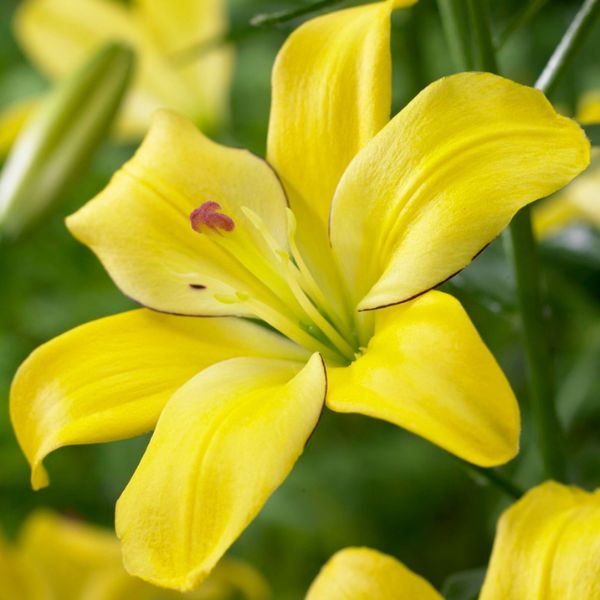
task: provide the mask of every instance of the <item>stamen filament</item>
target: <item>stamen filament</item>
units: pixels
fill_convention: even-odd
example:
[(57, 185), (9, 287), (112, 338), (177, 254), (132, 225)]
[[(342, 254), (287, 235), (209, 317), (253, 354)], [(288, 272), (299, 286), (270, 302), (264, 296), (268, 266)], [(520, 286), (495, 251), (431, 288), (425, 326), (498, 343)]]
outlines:
[[(314, 278), (310, 270), (306, 264), (300, 251), (296, 243), (295, 235), (296, 231), (296, 217), (288, 207), (287, 211), (288, 219), (288, 243), (294, 260), (304, 283), (303, 287), (308, 290), (309, 295), (313, 301), (327, 316), (340, 332), (352, 332), (353, 329), (351, 321), (343, 311), (341, 313), (331, 308), (324, 295)], [(352, 343), (357, 340), (346, 340)]]
[(347, 357), (343, 356), (334, 348), (329, 347), (312, 335), (302, 329), (299, 323), (297, 324), (292, 321), (285, 316), (264, 303), (254, 300), (250, 300), (247, 304), (252, 310), (256, 316), (264, 321), (276, 329), (291, 340), (309, 350), (321, 353), (324, 358), (334, 364), (341, 366), (347, 363)]
[[(352, 360), (355, 352), (354, 348), (320, 311), (315, 302), (302, 285), (302, 274), (297, 265), (292, 261), (288, 252), (282, 249), (256, 213), (247, 207), (241, 207), (244, 213), (263, 237), (278, 264), (282, 267), (282, 276), (302, 309), (320, 331), (332, 342), (334, 347), (348, 359)], [(290, 214), (293, 220), (293, 213), (288, 210), (288, 224), (290, 224)], [(292, 231), (295, 231), (295, 220), (294, 222)], [(310, 275), (316, 289), (318, 288)], [(341, 330), (347, 332), (347, 327)], [(293, 237), (293, 233), (287, 238)]]
[[(294, 297), (287, 286), (260, 253), (255, 250), (254, 245), (251, 241), (241, 240), (235, 237), (216, 234), (211, 236), (212, 241), (222, 248), (226, 253), (250, 273), (274, 304), (282, 309), (293, 305)], [(241, 236), (241, 232), (237, 232), (237, 236)]]
[(244, 215), (257, 231), (258, 237), (227, 214), (218, 202), (209, 200), (197, 208), (190, 216), (193, 229), (206, 236), (252, 276), (248, 282), (250, 294), (243, 293), (222, 294), (214, 299), (227, 304), (243, 303), (257, 317), (268, 323), (290, 339), (311, 350), (321, 352), (328, 360), (343, 364), (352, 361), (358, 347), (355, 330), (329, 308), (329, 304), (304, 261), (295, 243), (296, 222), (292, 212), (288, 212), (288, 244), (282, 244), (275, 238), (260, 216), (248, 207), (240, 207)]

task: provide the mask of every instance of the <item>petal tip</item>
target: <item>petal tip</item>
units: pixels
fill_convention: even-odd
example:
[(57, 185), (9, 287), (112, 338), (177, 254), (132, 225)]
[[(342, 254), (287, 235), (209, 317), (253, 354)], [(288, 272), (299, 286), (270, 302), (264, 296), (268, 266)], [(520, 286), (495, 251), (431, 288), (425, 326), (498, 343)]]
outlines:
[(31, 486), (34, 491), (38, 491), (49, 486), (49, 477), (46, 470), (41, 461), (36, 461), (32, 464), (31, 471), (31, 476), (30, 478)]

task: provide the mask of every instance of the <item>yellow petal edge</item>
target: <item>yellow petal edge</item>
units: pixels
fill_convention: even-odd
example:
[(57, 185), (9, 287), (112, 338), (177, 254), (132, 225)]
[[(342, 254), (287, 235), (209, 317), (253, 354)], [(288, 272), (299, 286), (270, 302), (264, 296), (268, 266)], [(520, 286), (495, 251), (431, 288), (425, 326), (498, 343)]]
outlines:
[(340, 550), (325, 565), (309, 589), (305, 600), (444, 600), (428, 582), (410, 570), (394, 558), (369, 548), (351, 548)]
[(597, 600), (600, 596), (600, 490), (590, 493), (577, 488), (548, 482), (529, 491), (523, 498), (508, 509), (499, 520), (492, 556), (480, 600), (521, 600), (525, 599), (554, 600)]

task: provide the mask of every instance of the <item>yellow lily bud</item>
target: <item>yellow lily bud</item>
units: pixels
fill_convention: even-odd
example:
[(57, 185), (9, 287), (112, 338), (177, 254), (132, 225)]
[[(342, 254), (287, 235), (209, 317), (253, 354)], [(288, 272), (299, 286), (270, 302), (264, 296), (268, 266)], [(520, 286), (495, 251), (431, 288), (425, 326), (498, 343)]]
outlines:
[(109, 43), (101, 49), (69, 78), (63, 81), (46, 99), (19, 136), (8, 158), (0, 179), (0, 235), (7, 238), (15, 238), (49, 211), (104, 138), (116, 114), (131, 77), (134, 60), (133, 52), (123, 44)]

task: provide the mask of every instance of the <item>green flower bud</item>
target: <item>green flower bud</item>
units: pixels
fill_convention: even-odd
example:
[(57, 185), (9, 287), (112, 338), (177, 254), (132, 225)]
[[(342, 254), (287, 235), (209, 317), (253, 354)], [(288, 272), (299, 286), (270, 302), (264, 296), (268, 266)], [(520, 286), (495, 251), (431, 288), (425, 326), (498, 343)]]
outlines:
[(8, 158), (0, 178), (0, 237), (14, 239), (42, 217), (50, 212), (75, 176), (79, 174), (95, 150), (105, 138), (127, 89), (133, 72), (134, 54), (130, 48), (120, 43), (111, 43), (104, 46), (75, 73), (60, 83), (45, 100), (19, 136)]

